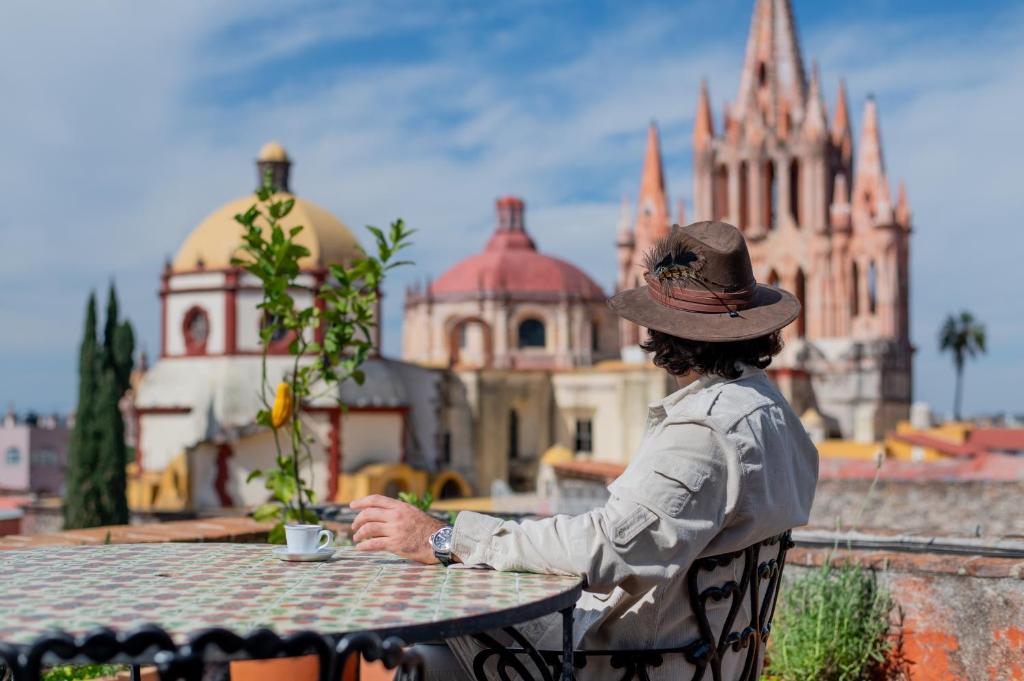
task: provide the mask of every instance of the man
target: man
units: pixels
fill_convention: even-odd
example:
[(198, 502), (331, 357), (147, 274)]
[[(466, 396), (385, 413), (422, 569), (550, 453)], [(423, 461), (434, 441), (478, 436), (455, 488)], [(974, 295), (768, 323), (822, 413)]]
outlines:
[[(807, 522), (819, 469), (817, 453), (794, 412), (762, 370), (781, 349), (779, 330), (799, 316), (800, 304), (789, 292), (756, 283), (743, 235), (733, 226), (720, 222), (703, 222), (675, 228), (646, 255), (646, 285), (619, 293), (608, 302), (617, 314), (650, 330), (644, 348), (677, 382), (680, 389), (650, 407), (645, 436), (626, 471), (609, 486), (610, 498), (603, 507), (576, 517), (558, 516), (535, 521), (511, 522), (472, 512), (460, 512), (453, 529), (408, 505), (375, 495), (351, 503), (360, 512), (353, 525), (358, 549), (388, 551), (424, 563), (453, 561), (497, 569), (575, 575), (586, 579), (586, 589), (574, 612), (574, 633), (579, 649), (605, 650), (678, 647), (698, 637), (697, 625), (687, 600), (684, 576), (696, 557), (733, 552)], [(529, 623), (521, 632), (540, 648), (560, 650), (561, 619), (553, 616)], [(653, 679), (690, 678), (692, 669), (680, 654), (651, 671)], [(471, 639), (448, 642), (465, 671), (470, 669), (477, 646)], [(472, 676), (431, 654), (431, 676)], [(591, 663), (579, 673), (580, 678), (620, 678), (622, 672)], [(726, 656), (723, 679), (736, 678), (744, 655)], [(727, 601), (708, 605), (714, 623), (724, 621)]]

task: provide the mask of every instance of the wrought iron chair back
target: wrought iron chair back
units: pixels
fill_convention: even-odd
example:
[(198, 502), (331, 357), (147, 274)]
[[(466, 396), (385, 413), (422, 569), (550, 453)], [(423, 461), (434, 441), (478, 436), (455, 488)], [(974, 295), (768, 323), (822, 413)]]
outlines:
[[(574, 653), (573, 668), (584, 669), (591, 658), (600, 658), (613, 669), (623, 671), (619, 681), (649, 681), (651, 669), (662, 666), (666, 655), (681, 655), (695, 668), (691, 681), (701, 681), (710, 670), (712, 681), (723, 681), (722, 661), (731, 653), (744, 655), (740, 674), (730, 681), (756, 681), (759, 660), (769, 637), (787, 552), (793, 546), (791, 535), (788, 531), (756, 543), (740, 551), (697, 559), (685, 576), (688, 602), (693, 611), (699, 633), (698, 638), (680, 647), (642, 650), (581, 650)], [(539, 651), (514, 628), (505, 628), (504, 632), (516, 642), (514, 647), (503, 646), (492, 636), (484, 634), (474, 636), (485, 646), (474, 660), (474, 674), (478, 681), (488, 681), (487, 663), (494, 658), (494, 670), (503, 681), (517, 676), (524, 681), (556, 681), (562, 668), (560, 651)], [(718, 628), (713, 625), (708, 610), (723, 602), (728, 604), (724, 619)], [(738, 567), (740, 578), (734, 579)], [(711, 577), (711, 583), (700, 586)]]
[(337, 639), (306, 631), (282, 637), (267, 629), (259, 629), (242, 636), (224, 628), (211, 628), (193, 635), (184, 645), (177, 645), (168, 633), (156, 626), (148, 625), (122, 634), (103, 627), (76, 638), (60, 630), (41, 637), (25, 649), (0, 643), (0, 667), (6, 667), (13, 681), (35, 681), (40, 678), (44, 664), (63, 663), (116, 663), (133, 664), (133, 678), (138, 678), (138, 659), (153, 659), (161, 681), (201, 681), (207, 663), (229, 659), (260, 660), (314, 654), (319, 663), (319, 681), (337, 681), (352, 655), (361, 655), (369, 661), (382, 661), (388, 670), (401, 668), (404, 678), (414, 681), (423, 680), (423, 663), (419, 655), (394, 638), (384, 640), (372, 633), (357, 633)]

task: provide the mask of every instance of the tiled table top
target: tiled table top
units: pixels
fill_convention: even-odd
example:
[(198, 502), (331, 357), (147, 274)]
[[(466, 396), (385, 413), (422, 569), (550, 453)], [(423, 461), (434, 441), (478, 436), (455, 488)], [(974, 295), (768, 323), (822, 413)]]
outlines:
[(503, 624), (515, 624), (574, 602), (580, 582), (573, 578), (420, 565), (385, 554), (369, 554), (342, 547), (331, 562), (293, 563), (276, 560), (267, 545), (237, 544), (167, 544), (60, 547), (0, 552), (0, 641), (23, 646), (52, 627), (78, 635), (101, 625), (124, 631), (149, 622), (163, 627), (181, 644), (190, 634), (207, 627), (228, 627), (241, 635), (257, 627), (269, 627), (281, 635), (304, 629), (335, 635), (361, 630), (399, 633), (409, 642), (433, 637), (454, 622), (496, 614)]

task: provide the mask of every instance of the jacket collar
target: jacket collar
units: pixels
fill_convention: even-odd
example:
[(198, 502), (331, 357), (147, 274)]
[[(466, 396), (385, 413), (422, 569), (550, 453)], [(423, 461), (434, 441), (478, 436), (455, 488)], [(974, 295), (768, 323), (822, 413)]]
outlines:
[(727, 379), (718, 375), (702, 375), (696, 380), (658, 401), (649, 404), (649, 419), (651, 423), (657, 423), (665, 419), (675, 406), (687, 397), (717, 385), (742, 380), (756, 374), (765, 373), (761, 369), (741, 363), (740, 367), (742, 371), (741, 375), (735, 379)]

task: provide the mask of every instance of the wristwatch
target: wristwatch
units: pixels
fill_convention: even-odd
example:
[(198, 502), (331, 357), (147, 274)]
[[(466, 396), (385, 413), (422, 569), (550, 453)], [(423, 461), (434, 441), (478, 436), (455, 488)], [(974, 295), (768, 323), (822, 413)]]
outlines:
[(449, 525), (440, 528), (430, 536), (429, 542), (435, 556), (443, 566), (447, 567), (453, 562), (451, 552), (453, 532), (453, 527)]

